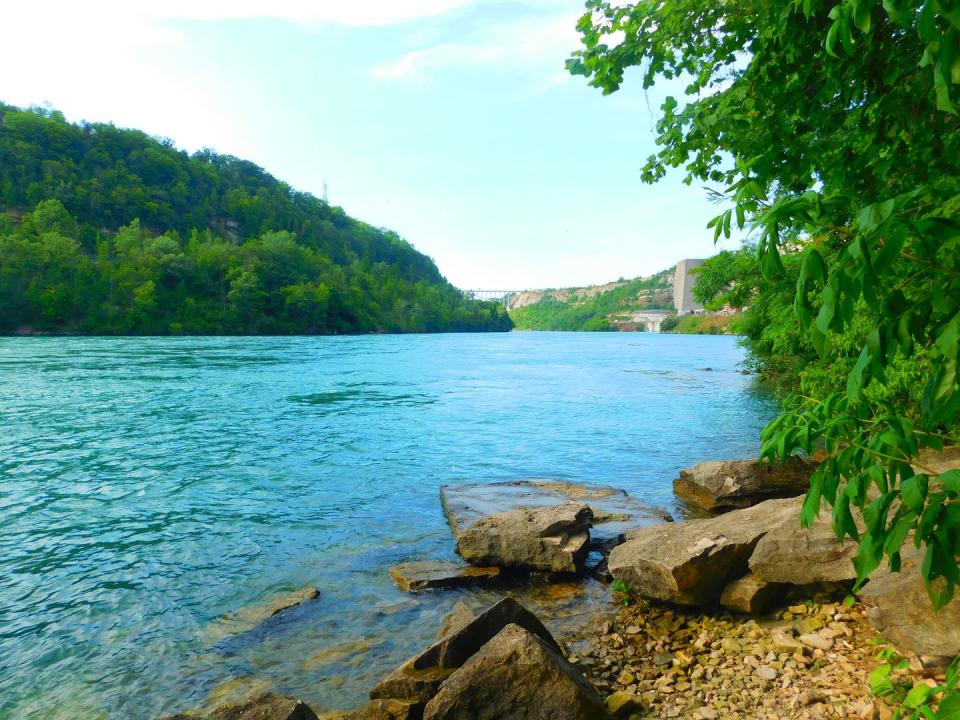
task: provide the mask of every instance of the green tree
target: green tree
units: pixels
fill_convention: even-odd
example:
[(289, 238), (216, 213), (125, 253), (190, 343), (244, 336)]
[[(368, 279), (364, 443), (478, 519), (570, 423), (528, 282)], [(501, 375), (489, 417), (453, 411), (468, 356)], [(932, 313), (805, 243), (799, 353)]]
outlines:
[[(585, 46), (569, 62), (569, 68), (606, 93), (618, 90), (628, 67), (639, 66), (644, 88), (662, 79), (682, 81), (686, 99), (666, 98), (657, 124), (659, 151), (644, 164), (643, 179), (655, 183), (671, 168), (682, 168), (687, 180), (717, 184), (729, 207), (710, 223), (715, 238), (751, 224), (757, 230), (756, 277), (763, 277), (751, 302), (765, 312), (788, 307), (775, 332), (756, 332), (756, 337), (783, 343), (751, 348), (787, 357), (793, 349), (824, 368), (836, 362), (845, 378), (821, 372), (821, 386), (815, 396), (793, 397), (762, 435), (764, 455), (775, 459), (823, 447), (827, 457), (812, 478), (802, 520), (812, 522), (824, 500), (832, 509), (835, 531), (860, 540), (855, 564), (860, 584), (885, 560), (897, 571), (905, 541), (923, 549), (922, 571), (935, 606), (949, 602), (960, 579), (960, 472), (936, 473), (918, 460), (922, 450), (958, 444), (960, 321), (960, 134), (956, 107), (960, 86), (960, 8), (949, 0), (734, 0), (718, 3), (701, 0), (668, 0), (627, 5), (591, 0), (578, 26)], [(908, 377), (920, 378), (907, 399), (897, 389)], [(960, 702), (952, 697), (941, 702), (941, 712)], [(921, 713), (929, 695), (919, 699), (912, 711)], [(865, 531), (858, 530), (853, 512), (864, 518)]]

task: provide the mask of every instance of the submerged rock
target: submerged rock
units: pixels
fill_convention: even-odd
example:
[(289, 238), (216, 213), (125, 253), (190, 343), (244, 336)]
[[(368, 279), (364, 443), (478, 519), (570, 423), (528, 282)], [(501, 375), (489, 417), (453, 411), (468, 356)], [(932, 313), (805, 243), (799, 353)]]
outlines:
[(592, 539), (598, 544), (619, 543), (628, 530), (649, 526), (673, 520), (667, 512), (643, 502), (616, 488), (544, 479), (535, 479), (492, 483), (441, 487), (440, 494), (444, 511), (455, 537), (459, 538), (463, 531), (481, 518), (517, 509), (527, 509), (554, 506), (571, 501), (588, 505), (593, 512)]
[(806, 494), (810, 477), (817, 464), (793, 457), (787, 464), (771, 463), (753, 460), (717, 461), (706, 462), (680, 471), (680, 477), (674, 481), (674, 491), (677, 496), (691, 504), (706, 510), (719, 511), (748, 507), (767, 499), (790, 497)]
[(514, 624), (509, 624), (472, 656), (443, 683), (438, 692), (424, 707), (423, 720), (605, 720), (609, 717), (603, 701), (597, 692), (578, 671), (563, 658), (553, 643)]
[(204, 631), (204, 636), (211, 641), (218, 640), (228, 636), (251, 630), (261, 623), (283, 611), (320, 597), (320, 591), (314, 587), (307, 586), (294, 591), (275, 596), (264, 602), (246, 607), (218, 619)]
[(791, 518), (799, 519), (800, 499), (769, 500), (750, 508), (733, 511), (720, 517), (664, 524), (628, 533), (626, 542), (612, 550), (608, 565), (613, 576), (624, 581), (640, 596), (686, 605), (700, 605), (717, 602), (725, 585), (746, 573), (750, 556), (759, 541), (770, 529)]
[(165, 720), (318, 720), (318, 717), (308, 705), (297, 699), (271, 693), (267, 693), (241, 704), (224, 706), (207, 715), (197, 715), (192, 713), (170, 716)]
[(457, 550), (466, 561), (474, 565), (503, 567), (554, 573), (581, 573), (588, 551), (589, 531), (593, 514), (591, 508), (581, 503), (569, 502), (558, 506), (532, 509), (519, 509), (484, 517), (464, 529), (457, 539)]
[(408, 592), (418, 592), (429, 589), (467, 587), (496, 581), (500, 575), (500, 569), (496, 567), (486, 567), (464, 566), (453, 563), (430, 561), (418, 561), (399, 564), (390, 569), (391, 576), (401, 589)]

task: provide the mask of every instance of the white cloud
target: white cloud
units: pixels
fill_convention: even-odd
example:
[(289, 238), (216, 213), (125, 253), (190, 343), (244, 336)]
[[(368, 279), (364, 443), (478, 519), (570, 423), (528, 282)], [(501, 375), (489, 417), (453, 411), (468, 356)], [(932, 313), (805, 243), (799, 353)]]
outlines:
[(566, 78), (562, 62), (578, 45), (578, 34), (575, 27), (577, 15), (571, 14), (547, 19), (533, 18), (489, 28), (476, 40), (446, 42), (413, 51), (390, 61), (374, 66), (371, 72), (374, 77), (381, 80), (402, 80), (423, 82), (436, 73), (446, 69), (497, 67), (519, 68), (529, 73), (551, 76), (555, 79)]

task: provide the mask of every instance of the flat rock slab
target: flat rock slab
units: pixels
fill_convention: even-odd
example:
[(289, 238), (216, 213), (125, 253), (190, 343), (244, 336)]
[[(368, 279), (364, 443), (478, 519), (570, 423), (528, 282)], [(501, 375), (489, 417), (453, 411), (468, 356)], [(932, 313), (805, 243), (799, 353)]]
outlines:
[(455, 537), (459, 538), (466, 529), (482, 518), (518, 509), (527, 509), (554, 506), (570, 501), (580, 502), (589, 506), (593, 512), (591, 535), (594, 542), (602, 544), (619, 542), (627, 531), (671, 521), (669, 513), (637, 499), (620, 489), (545, 479), (533, 479), (470, 485), (443, 486), (440, 491), (443, 508)]
[(427, 561), (400, 563), (389, 570), (391, 576), (401, 589), (408, 592), (419, 592), (429, 589), (456, 588), (474, 586), (494, 582), (500, 577), (500, 569), (496, 567), (481, 567), (467, 566), (454, 563)]

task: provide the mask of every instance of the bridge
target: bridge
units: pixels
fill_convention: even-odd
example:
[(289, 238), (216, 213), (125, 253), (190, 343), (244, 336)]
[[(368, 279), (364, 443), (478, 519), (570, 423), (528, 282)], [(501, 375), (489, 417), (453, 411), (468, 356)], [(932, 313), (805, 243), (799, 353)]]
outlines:
[(629, 319), (626, 323), (632, 325), (634, 324), (643, 325), (647, 332), (660, 332), (662, 320), (675, 315), (673, 312), (664, 310), (649, 310), (647, 311), (635, 311), (629, 314)]
[(487, 301), (496, 301), (508, 307), (511, 297), (525, 291), (517, 290), (497, 290), (476, 289), (463, 291), (466, 298)]

